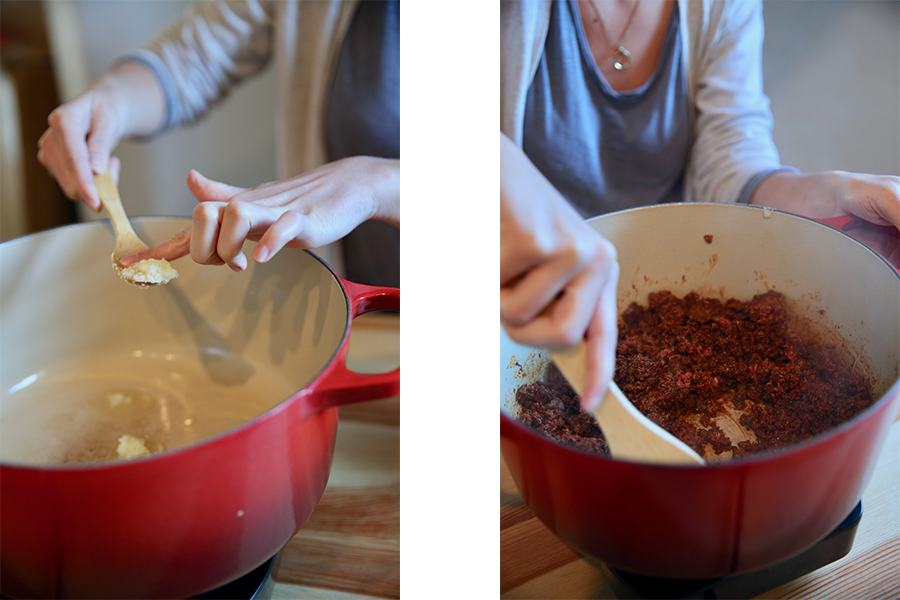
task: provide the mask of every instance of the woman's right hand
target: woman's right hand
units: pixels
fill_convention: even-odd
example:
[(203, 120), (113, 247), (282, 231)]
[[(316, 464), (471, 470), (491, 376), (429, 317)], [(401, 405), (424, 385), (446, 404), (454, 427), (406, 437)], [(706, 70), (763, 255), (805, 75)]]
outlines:
[(48, 117), (48, 128), (39, 140), (38, 159), (57, 181), (67, 197), (73, 200), (83, 200), (87, 206), (97, 213), (101, 207), (93, 179), (94, 174), (101, 174), (112, 168), (117, 176), (119, 163), (110, 153), (125, 136), (151, 133), (159, 125), (164, 114), (165, 106), (161, 85), (150, 69), (139, 62), (122, 62), (97, 80), (84, 92), (74, 99), (56, 108)]
[(616, 296), (619, 269), (614, 246), (595, 232), (510, 139), (501, 134), (501, 274), (501, 322), (510, 338), (520, 343), (538, 347), (568, 347), (585, 338), (588, 352), (588, 373), (581, 402), (584, 409), (590, 411), (598, 406), (614, 374), (617, 333), (617, 315)]

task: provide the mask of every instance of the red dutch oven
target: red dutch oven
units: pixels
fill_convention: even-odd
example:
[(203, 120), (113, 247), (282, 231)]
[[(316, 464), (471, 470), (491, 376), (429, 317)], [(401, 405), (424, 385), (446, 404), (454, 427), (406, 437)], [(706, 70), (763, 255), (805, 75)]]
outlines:
[(702, 466), (659, 466), (614, 460), (557, 443), (515, 421), (515, 388), (541, 377), (550, 361), (547, 353), (515, 344), (501, 331), (501, 452), (523, 497), (539, 519), (576, 553), (626, 571), (664, 578), (703, 579), (750, 572), (782, 561), (807, 549), (830, 533), (853, 510), (868, 482), (900, 402), (900, 274), (875, 253), (840, 231), (812, 220), (772, 210), (740, 205), (684, 203), (640, 208), (601, 216), (588, 222), (617, 247), (621, 270), (618, 292), (619, 313), (634, 300), (646, 304), (648, 293), (668, 288), (680, 297), (694, 290), (713, 297), (748, 299), (771, 288), (783, 292), (796, 316), (828, 340), (843, 339), (847, 355), (871, 383), (876, 402), (853, 419), (828, 432), (801, 443), (741, 459)]
[[(310, 252), (285, 250), (265, 265), (252, 264), (244, 274), (178, 260), (179, 278), (167, 285), (143, 291), (120, 280), (109, 264), (114, 237), (107, 222), (73, 225), (0, 244), (2, 327), (0, 374), (2, 387), (0, 455), (0, 550), (2, 594), (15, 598), (187, 597), (217, 587), (254, 569), (283, 547), (311, 515), (329, 479), (340, 405), (399, 394), (399, 368), (389, 373), (362, 375), (349, 370), (345, 363), (353, 318), (371, 310), (399, 310), (399, 289), (362, 286), (345, 281)], [(159, 243), (189, 223), (179, 219), (135, 219), (136, 231), (149, 243)], [(153, 454), (133, 459), (116, 459), (117, 438), (125, 434), (143, 437)]]

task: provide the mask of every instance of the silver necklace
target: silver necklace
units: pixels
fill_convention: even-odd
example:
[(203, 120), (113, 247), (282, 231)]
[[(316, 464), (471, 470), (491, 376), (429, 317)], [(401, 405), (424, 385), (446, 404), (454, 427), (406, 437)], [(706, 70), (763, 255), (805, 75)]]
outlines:
[(590, 0), (600, 21), (604, 28), (608, 38), (617, 47), (613, 55), (613, 65), (616, 70), (621, 71), (627, 70), (631, 65), (631, 54), (623, 45), (632, 25), (641, 0), (637, 0), (628, 21), (625, 29), (622, 34), (621, 38), (616, 38), (603, 18), (601, 14), (597, 0)]

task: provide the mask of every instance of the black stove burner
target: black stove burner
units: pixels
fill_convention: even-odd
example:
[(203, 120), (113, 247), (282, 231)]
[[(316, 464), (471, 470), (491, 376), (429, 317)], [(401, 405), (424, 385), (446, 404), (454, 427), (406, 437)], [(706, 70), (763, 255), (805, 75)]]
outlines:
[(619, 598), (715, 599), (719, 598), (738, 599), (748, 599), (787, 583), (846, 556), (852, 547), (862, 514), (861, 500), (848, 517), (828, 536), (811, 548), (798, 555), (770, 567), (746, 574), (707, 580), (685, 580), (657, 578), (639, 575), (602, 565), (603, 570), (613, 585)]
[[(271, 600), (274, 589), (276, 575), (281, 556), (281, 551), (254, 570), (230, 583), (196, 596), (192, 596), (189, 600), (197, 599), (220, 600)], [(0, 600), (12, 600), (7, 596), (0, 594)]]
[(271, 600), (273, 593), (278, 564), (282, 553), (280, 552), (249, 573), (227, 584), (196, 596), (192, 596), (189, 600), (199, 599), (212, 600)]

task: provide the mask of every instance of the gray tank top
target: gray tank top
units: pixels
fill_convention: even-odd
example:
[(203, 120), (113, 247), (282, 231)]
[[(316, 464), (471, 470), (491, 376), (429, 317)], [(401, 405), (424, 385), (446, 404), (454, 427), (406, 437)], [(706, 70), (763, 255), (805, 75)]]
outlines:
[(341, 47), (332, 85), (327, 118), (327, 142), (331, 160), (352, 156), (366, 155), (387, 158), (400, 158), (399, 129), (400, 125), (399, 80), (399, 35), (400, 9), (398, 0), (384, 1), (369, 0), (360, 2)]
[[(339, 55), (329, 100), (326, 121), (326, 134), (330, 161), (352, 156), (370, 156), (400, 159), (399, 44), (400, 8), (398, 0), (382, 1), (361, 1), (351, 22)], [(345, 266), (344, 275), (352, 281), (374, 285), (387, 285), (398, 287), (400, 283), (399, 254), (400, 242), (399, 229), (382, 221), (366, 221), (342, 239)]]
[(657, 68), (646, 84), (635, 90), (620, 93), (611, 88), (597, 67), (588, 44), (575, 0), (553, 1), (549, 28), (542, 57), (528, 92), (524, 120), (523, 147), (526, 154), (550, 182), (587, 218), (608, 212), (644, 205), (682, 200), (684, 175), (690, 141), (687, 83), (682, 65), (678, 10), (674, 8)]

